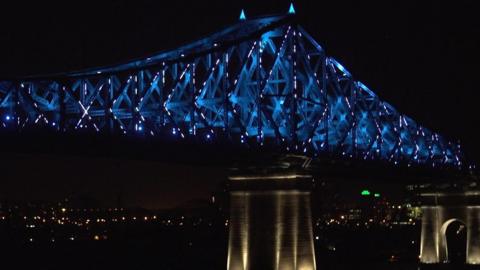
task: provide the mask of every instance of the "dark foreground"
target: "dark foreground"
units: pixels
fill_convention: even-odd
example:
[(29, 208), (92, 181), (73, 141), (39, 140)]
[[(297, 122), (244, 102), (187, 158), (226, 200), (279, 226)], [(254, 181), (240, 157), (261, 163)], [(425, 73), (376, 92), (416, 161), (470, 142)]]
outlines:
[[(202, 226), (186, 228), (177, 226), (168, 228), (156, 226), (126, 226), (115, 228), (108, 239), (93, 240), (60, 238), (52, 242), (47, 240), (21, 241), (15, 237), (15, 231), (10, 231), (8, 235), (3, 231), (2, 235), (0, 259), (1, 269), (157, 269), (225, 269), (227, 252), (227, 235), (228, 227), (222, 224), (206, 224)], [(446, 265), (418, 265), (418, 244), (413, 240), (419, 228), (413, 227), (387, 229), (359, 229), (355, 230), (342, 228), (317, 230), (315, 244), (316, 251), (317, 269), (323, 270), (338, 269), (392, 269), (396, 270), (433, 269), (476, 269), (461, 263)]]

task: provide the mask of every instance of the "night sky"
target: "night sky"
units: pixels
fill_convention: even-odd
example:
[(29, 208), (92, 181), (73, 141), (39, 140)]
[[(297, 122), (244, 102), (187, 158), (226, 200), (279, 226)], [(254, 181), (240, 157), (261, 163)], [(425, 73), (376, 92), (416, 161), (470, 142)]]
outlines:
[[(453, 140), (460, 140), (469, 160), (477, 163), (480, 159), (480, 144), (477, 139), (478, 93), (478, 71), (480, 40), (480, 24), (473, 0), (438, 1), (294, 1), (300, 24), (323, 46), (329, 56), (333, 56), (349, 70), (357, 80), (361, 81), (382, 98), (423, 125)], [(84, 1), (18, 1), (12, 6), (2, 6), (0, 20), (0, 78), (12, 78), (25, 75), (44, 74), (118, 63), (175, 47), (209, 34), (237, 21), (242, 7), (250, 17), (287, 12), (290, 1), (269, 0), (255, 1), (135, 1), (105, 0), (92, 2)], [(207, 187), (215, 187), (221, 174), (210, 168), (197, 168), (160, 164), (139, 164), (135, 161), (119, 165), (113, 160), (96, 161), (96, 165), (103, 162), (109, 163), (101, 171), (108, 175), (115, 166), (125, 166), (134, 171), (139, 167), (146, 166), (146, 175), (134, 185), (125, 182), (120, 189), (138, 188), (138, 195), (149, 189), (149, 193), (131, 202), (152, 207), (169, 207), (178, 202), (180, 191), (175, 185), (187, 187), (198, 171), (210, 182), (201, 190), (189, 191), (182, 201), (197, 197), (207, 197)], [(35, 164), (40, 160), (62, 160), (61, 171), (72, 167), (60, 157), (26, 156), (12, 158), (8, 166), (14, 168), (25, 162)], [(91, 181), (107, 186), (117, 185), (107, 175)], [(12, 194), (13, 184), (4, 184), (0, 194)], [(36, 187), (30, 179), (16, 186), (30, 189)], [(169, 171), (161, 176), (172, 180), (149, 183), (163, 172)], [(37, 169), (37, 179), (45, 178), (48, 169)], [(152, 195), (151, 189), (162, 190), (164, 197)], [(70, 180), (73, 187), (83, 181), (75, 177)], [(61, 177), (49, 184), (55, 185), (65, 179)], [(183, 174), (175, 175), (178, 168), (183, 168)]]

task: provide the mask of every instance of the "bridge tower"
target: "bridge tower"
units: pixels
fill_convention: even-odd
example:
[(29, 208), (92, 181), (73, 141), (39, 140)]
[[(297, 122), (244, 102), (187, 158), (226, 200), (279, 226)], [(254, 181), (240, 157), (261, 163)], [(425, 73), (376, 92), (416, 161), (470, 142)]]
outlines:
[(452, 260), (448, 253), (448, 245), (446, 233), (448, 226), (454, 222), (462, 222), (466, 230), (466, 255), (465, 262), (468, 264), (480, 264), (480, 191), (465, 191), (463, 192), (438, 192), (424, 193), (420, 194), (422, 203), (422, 221), (420, 251), (420, 262), (428, 264), (437, 263), (446, 263)]
[[(313, 184), (313, 177), (303, 169), (293, 169), (287, 161), (282, 164), (250, 167), (246, 169), (236, 170), (229, 176), (230, 210), (227, 270), (255, 270), (259, 269), (286, 270), (316, 270), (311, 211), (311, 191)], [(304, 164), (310, 163), (308, 159)]]

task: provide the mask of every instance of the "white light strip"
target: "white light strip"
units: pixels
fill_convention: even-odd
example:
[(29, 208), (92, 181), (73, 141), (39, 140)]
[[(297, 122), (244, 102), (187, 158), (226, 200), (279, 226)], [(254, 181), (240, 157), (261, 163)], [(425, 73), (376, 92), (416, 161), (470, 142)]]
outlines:
[(309, 175), (304, 175), (293, 174), (289, 175), (274, 175), (264, 176), (260, 175), (246, 176), (232, 176), (228, 177), (230, 181), (231, 180), (233, 181), (250, 180), (282, 180), (289, 179), (306, 178), (310, 178), (313, 176)]

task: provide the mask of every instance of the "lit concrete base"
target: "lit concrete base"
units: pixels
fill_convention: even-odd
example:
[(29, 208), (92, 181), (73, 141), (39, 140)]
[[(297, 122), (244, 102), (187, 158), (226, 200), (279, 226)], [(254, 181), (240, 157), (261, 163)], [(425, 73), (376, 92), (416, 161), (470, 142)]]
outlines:
[[(446, 263), (449, 261), (446, 237), (446, 232), (448, 225), (455, 221), (459, 221), (465, 224), (467, 231), (466, 264), (480, 264), (480, 206), (469, 206), (468, 203), (468, 198), (463, 198), (462, 201), (467, 204), (463, 206), (459, 203), (456, 203), (450, 198), (444, 200), (440, 199), (440, 205), (430, 206), (428, 205), (422, 206), (422, 224), (420, 254), (420, 262), (429, 264), (436, 263)], [(452, 203), (447, 203), (449, 199)], [(437, 196), (437, 203), (439, 199)]]
[(230, 200), (229, 241), (228, 249), (227, 270), (233, 270), (312, 270), (316, 269), (313, 241), (313, 236), (310, 203), (310, 192), (295, 190), (266, 190), (262, 191), (230, 191)]

